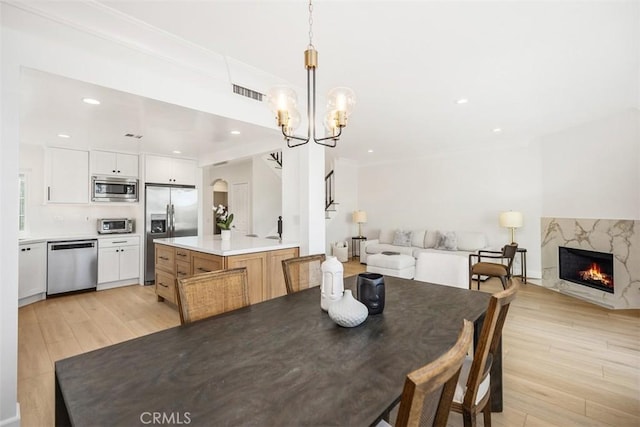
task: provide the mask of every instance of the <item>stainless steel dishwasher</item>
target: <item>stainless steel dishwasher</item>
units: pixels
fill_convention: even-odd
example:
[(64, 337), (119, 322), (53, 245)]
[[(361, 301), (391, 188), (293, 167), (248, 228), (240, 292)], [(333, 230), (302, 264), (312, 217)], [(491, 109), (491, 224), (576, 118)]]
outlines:
[(98, 260), (97, 239), (89, 240), (64, 241), (48, 242), (47, 273), (47, 295), (53, 295), (68, 292), (96, 288), (97, 284), (97, 262)]

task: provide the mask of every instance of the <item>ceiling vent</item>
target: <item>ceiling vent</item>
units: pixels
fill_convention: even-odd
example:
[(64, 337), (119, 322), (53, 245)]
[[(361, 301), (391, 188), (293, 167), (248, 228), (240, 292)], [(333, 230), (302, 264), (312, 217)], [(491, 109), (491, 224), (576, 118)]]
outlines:
[(261, 93), (241, 86), (234, 84), (233, 85), (233, 92), (236, 94), (262, 102), (263, 98), (264, 95)]
[(129, 133), (128, 133), (123, 136), (137, 139), (140, 139), (144, 136), (135, 134)]
[(220, 166), (225, 165), (229, 162), (227, 161), (223, 161), (221, 162), (215, 163), (211, 166)]

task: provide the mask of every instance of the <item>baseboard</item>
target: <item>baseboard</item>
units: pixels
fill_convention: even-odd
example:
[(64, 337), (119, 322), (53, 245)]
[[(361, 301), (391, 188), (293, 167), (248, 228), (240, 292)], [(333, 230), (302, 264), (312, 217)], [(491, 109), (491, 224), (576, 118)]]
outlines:
[(20, 427), (21, 423), (20, 408), (20, 406), (18, 402), (16, 402), (16, 415), (13, 417), (1, 420), (0, 421), (0, 427)]

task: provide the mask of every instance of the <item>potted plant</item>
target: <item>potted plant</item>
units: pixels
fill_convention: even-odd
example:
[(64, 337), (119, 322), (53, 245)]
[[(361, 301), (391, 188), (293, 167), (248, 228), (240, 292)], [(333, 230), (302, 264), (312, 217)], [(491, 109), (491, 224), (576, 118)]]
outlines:
[(221, 229), (221, 236), (222, 240), (230, 240), (230, 230), (232, 226), (232, 222), (234, 218), (234, 214), (228, 212), (228, 208), (221, 204), (215, 207), (216, 221), (217, 226)]

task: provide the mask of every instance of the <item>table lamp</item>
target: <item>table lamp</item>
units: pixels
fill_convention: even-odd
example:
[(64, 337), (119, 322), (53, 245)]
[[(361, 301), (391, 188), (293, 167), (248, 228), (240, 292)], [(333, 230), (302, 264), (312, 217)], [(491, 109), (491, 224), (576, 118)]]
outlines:
[(515, 228), (519, 228), (523, 226), (523, 214), (520, 212), (509, 211), (507, 212), (502, 212), (499, 217), (499, 224), (501, 227), (510, 228), (511, 230), (511, 237), (512, 243), (516, 243), (515, 240)]
[(352, 215), (352, 219), (354, 223), (358, 223), (359, 229), (358, 233), (358, 237), (363, 237), (361, 228), (361, 224), (367, 222), (367, 215), (365, 211), (363, 211), (357, 210), (359, 211), (354, 211)]

